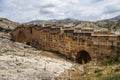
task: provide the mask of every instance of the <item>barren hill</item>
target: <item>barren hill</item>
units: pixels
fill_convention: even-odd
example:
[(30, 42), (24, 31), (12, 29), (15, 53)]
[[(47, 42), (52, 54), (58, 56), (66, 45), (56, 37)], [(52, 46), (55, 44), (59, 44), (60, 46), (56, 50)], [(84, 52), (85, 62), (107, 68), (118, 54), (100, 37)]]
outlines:
[(0, 18), (0, 30), (12, 30), (16, 28), (20, 23), (14, 22), (9, 20), (5, 18)]
[(116, 29), (120, 29), (120, 16), (116, 16), (116, 17), (109, 19), (97, 21), (96, 24), (101, 27), (111, 28)]

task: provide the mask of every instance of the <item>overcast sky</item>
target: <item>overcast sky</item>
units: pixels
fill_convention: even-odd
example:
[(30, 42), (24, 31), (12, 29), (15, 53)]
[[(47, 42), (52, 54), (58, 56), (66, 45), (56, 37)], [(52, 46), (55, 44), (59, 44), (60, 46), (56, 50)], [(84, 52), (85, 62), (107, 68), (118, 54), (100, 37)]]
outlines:
[(110, 18), (115, 16), (120, 15), (120, 0), (0, 0), (0, 17), (5, 18), (7, 18), (14, 21), (21, 22), (25, 22), (33, 20), (40, 20), (45, 19), (43, 20), (52, 19), (58, 19), (69, 18), (73, 18), (81, 20), (87, 20), (94, 21), (104, 19)]

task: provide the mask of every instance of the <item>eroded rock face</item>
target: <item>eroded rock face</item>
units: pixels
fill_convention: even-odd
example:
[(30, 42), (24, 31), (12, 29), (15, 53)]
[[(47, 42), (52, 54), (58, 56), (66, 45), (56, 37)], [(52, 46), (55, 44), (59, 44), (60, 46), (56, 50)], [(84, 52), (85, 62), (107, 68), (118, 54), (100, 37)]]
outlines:
[[(60, 52), (60, 53), (65, 55), (69, 58), (76, 61), (77, 60), (81, 60), (81, 61), (78, 62), (82, 62), (82, 60), (82, 59), (76, 59), (79, 58), (76, 56), (83, 54), (82, 56), (85, 56), (89, 58), (90, 59), (83, 58), (84, 61), (87, 62), (92, 59), (91, 58), (104, 56), (114, 54), (119, 54), (120, 52), (119, 48), (120, 46), (119, 42), (120, 38), (120, 36), (119, 35), (115, 35), (109, 31), (105, 30), (106, 31), (96, 31), (93, 29), (88, 28), (86, 29), (78, 29), (78, 27), (73, 29), (74, 28), (64, 28), (64, 26), (54, 26), (48, 25), (50, 26), (43, 25), (45, 26), (31, 25), (21, 25), (21, 26), (17, 28), (13, 31), (12, 31), (11, 35), (13, 36), (14, 41), (21, 42), (26, 42), (35, 47), (38, 49), (41, 49), (51, 51), (56, 51)], [(87, 54), (82, 53), (81, 51), (85, 51)]]

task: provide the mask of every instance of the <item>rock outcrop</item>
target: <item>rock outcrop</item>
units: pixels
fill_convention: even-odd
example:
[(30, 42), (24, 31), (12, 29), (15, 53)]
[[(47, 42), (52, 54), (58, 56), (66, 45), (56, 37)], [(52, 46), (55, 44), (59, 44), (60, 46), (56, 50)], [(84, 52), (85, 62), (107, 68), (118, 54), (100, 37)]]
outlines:
[(11, 35), (10, 37), (9, 33), (0, 32), (0, 80), (44, 80), (55, 80), (54, 78), (56, 77), (66, 70), (71, 68), (73, 64), (72, 63), (62, 59), (57, 59), (53, 57), (54, 58), (44, 56), (40, 54), (46, 53), (44, 51), (38, 50), (27, 45), (23, 43), (13, 42), (9, 39), (11, 39)]
[(19, 25), (20, 25), (20, 23), (14, 22), (4, 18), (0, 18), (0, 31), (4, 31), (8, 32), (14, 29)]

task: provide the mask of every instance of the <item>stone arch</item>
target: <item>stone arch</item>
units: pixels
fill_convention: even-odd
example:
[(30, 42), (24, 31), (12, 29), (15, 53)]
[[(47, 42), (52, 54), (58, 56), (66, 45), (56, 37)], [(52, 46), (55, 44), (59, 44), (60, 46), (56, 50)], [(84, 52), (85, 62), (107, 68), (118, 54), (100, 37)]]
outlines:
[(17, 40), (19, 42), (24, 42), (26, 40), (26, 36), (24, 32), (23, 31), (19, 31), (18, 33)]
[(76, 62), (82, 64), (84, 60), (84, 63), (86, 63), (92, 60), (91, 59), (91, 58), (88, 52), (84, 50), (82, 50), (78, 52), (76, 58)]

